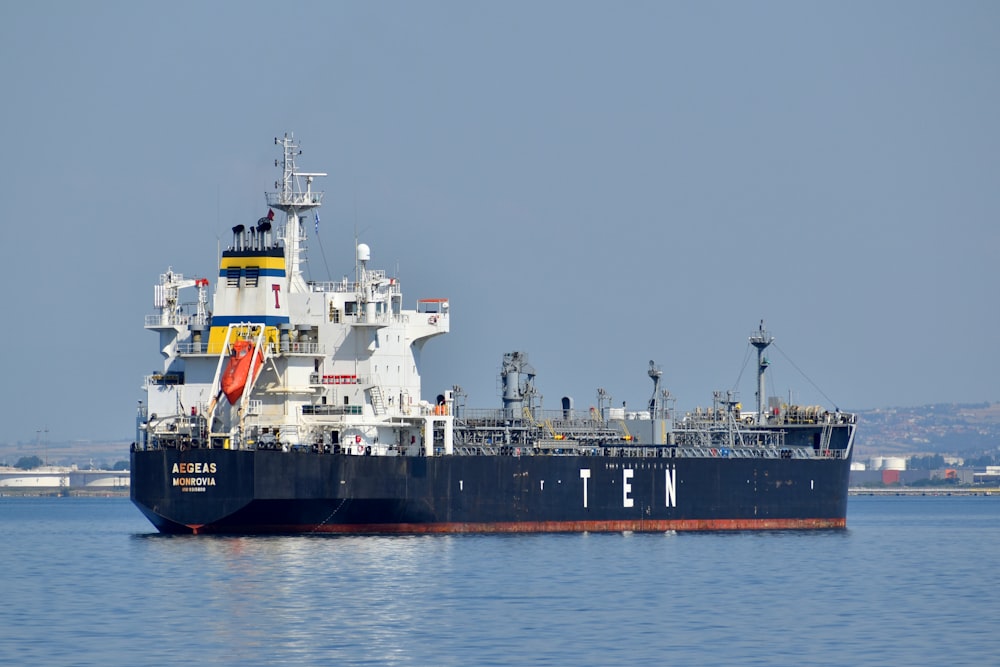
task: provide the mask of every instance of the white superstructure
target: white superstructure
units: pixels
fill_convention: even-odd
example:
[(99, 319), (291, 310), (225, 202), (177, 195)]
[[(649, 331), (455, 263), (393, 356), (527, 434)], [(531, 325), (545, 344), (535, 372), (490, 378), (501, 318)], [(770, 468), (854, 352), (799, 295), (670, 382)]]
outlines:
[[(210, 313), (203, 299), (207, 279), (188, 280), (168, 269), (153, 293), (158, 313), (146, 318), (146, 328), (159, 333), (164, 369), (146, 377), (147, 401), (140, 408), (138, 440), (153, 440), (182, 447), (279, 448), (307, 447), (372, 455), (391, 455), (418, 450), (432, 455), (435, 428), (444, 451), (451, 451), (452, 418), (447, 401), (429, 403), (421, 399), (419, 359), (422, 347), (430, 338), (449, 332), (448, 299), (422, 299), (414, 309), (405, 309), (399, 279), (371, 266), (372, 249), (362, 242), (355, 247), (355, 277), (333, 282), (309, 282), (302, 273), (309, 218), (306, 214), (322, 206), (323, 192), (313, 190), (314, 180), (327, 174), (297, 171), (294, 160), (301, 152), (291, 135), (274, 140), (282, 149), (282, 179), (276, 183), (277, 191), (265, 194), (269, 212), (253, 225), (233, 227), (232, 243), (222, 254)], [(189, 305), (180, 301), (180, 288), (198, 286), (200, 298)], [(252, 352), (241, 366), (233, 356), (241, 340)], [(284, 225), (275, 220), (275, 209), (284, 214)]]

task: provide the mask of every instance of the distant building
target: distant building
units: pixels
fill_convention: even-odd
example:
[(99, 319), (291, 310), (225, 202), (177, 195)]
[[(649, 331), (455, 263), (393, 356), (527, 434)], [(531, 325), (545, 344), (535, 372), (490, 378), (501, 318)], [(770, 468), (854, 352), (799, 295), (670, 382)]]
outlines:
[(51, 491), (75, 489), (127, 489), (130, 485), (130, 471), (88, 470), (78, 470), (76, 466), (43, 466), (38, 468), (28, 470), (6, 467), (0, 468), (0, 493), (5, 489), (32, 489), (42, 491)]
[(922, 480), (930, 479), (928, 470), (893, 470), (886, 469), (882, 470), (850, 471), (850, 486), (867, 486), (880, 484), (889, 486), (896, 485), (911, 485)]
[(987, 484), (994, 485), (1000, 483), (1000, 466), (986, 466), (985, 471), (977, 472), (974, 473), (974, 479), (975, 483)]
[(929, 478), (933, 480), (944, 480), (951, 481), (957, 484), (973, 484), (975, 481), (973, 469), (949, 468), (943, 468), (935, 470), (929, 472)]

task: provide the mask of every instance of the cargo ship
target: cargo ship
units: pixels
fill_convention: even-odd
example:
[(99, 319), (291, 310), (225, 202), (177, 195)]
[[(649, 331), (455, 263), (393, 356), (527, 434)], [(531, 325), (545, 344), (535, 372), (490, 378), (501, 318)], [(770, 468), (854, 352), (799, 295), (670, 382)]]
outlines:
[(145, 377), (131, 454), (131, 500), (162, 533), (376, 533), (824, 529), (845, 527), (849, 473), (857, 420), (854, 414), (812, 406), (791, 405), (765, 393), (766, 349), (774, 342), (761, 321), (746, 343), (756, 349), (757, 381), (755, 409), (745, 409), (732, 392), (714, 392), (711, 405), (680, 414), (655, 362), (644, 369), (653, 386), (646, 409), (634, 412), (612, 407), (610, 394), (598, 388), (595, 405), (580, 410), (565, 396), (556, 409), (543, 409), (534, 369), (524, 351), (505, 353), (499, 369), (501, 396), (494, 409), (469, 408), (459, 385), (423, 398), (420, 353), (428, 342), (451, 331), (449, 299), (424, 298), (405, 308), (399, 276), (372, 267), (370, 246), (354, 242), (354, 277), (328, 282), (307, 281), (303, 269), (307, 239), (324, 197), (314, 186), (326, 173), (300, 171), (295, 163), (302, 151), (293, 135), (276, 138), (282, 177), (264, 197), (268, 212), (252, 224), (234, 226), (230, 245), (221, 254), (211, 307), (208, 278), (187, 278), (169, 268), (154, 286), (154, 314), (145, 317), (145, 329), (157, 333), (163, 369)]

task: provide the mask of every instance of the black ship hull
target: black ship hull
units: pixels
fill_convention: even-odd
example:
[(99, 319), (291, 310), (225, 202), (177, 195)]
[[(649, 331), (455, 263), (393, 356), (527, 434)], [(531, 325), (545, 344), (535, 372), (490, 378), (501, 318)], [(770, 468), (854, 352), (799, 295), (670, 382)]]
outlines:
[(334, 455), (303, 451), (198, 449), (182, 450), (167, 448), (133, 451), (131, 461), (131, 499), (160, 532), (168, 533), (381, 533), (730, 530), (844, 528), (850, 462), (842, 450), (829, 458), (731, 457), (726, 451), (710, 450), (703, 456), (674, 457), (670, 448), (659, 449), (654, 456), (632, 456), (620, 450), (599, 450), (599, 455), (500, 455), (415, 457)]

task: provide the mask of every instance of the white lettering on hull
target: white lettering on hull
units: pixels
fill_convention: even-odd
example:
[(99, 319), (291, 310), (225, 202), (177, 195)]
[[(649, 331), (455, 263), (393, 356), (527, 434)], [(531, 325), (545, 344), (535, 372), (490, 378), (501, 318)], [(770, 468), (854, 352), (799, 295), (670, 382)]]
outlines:
[[(677, 507), (677, 491), (676, 466), (669, 466), (664, 472), (665, 489), (664, 494), (664, 507)], [(634, 499), (631, 495), (632, 491), (632, 480), (634, 476), (634, 469), (625, 467), (622, 471), (623, 479), (623, 508), (629, 508), (634, 506)], [(589, 501), (589, 480), (591, 476), (591, 469), (580, 469), (580, 477), (583, 482), (583, 507), (588, 509)]]
[(205, 492), (207, 487), (216, 486), (216, 480), (214, 476), (176, 476), (180, 475), (214, 475), (217, 471), (217, 465), (214, 461), (209, 463), (195, 462), (178, 462), (173, 464), (171, 472), (175, 475), (172, 479), (172, 486), (179, 487), (182, 492)]
[(672, 467), (665, 471), (665, 507), (676, 507), (676, 468)]
[(215, 474), (217, 471), (217, 464), (214, 462), (209, 463), (195, 462), (178, 462), (173, 464), (172, 469), (172, 474), (202, 474), (206, 473)]
[(173, 477), (173, 486), (200, 486), (198, 487), (213, 486), (217, 485), (214, 477)]

